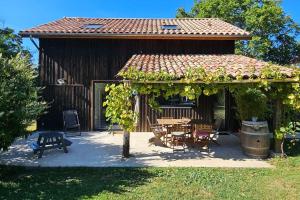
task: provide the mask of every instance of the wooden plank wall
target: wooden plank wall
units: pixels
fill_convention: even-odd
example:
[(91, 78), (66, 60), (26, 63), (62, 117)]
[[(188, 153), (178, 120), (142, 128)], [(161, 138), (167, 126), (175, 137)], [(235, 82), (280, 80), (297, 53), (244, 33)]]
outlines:
[(87, 129), (89, 124), (88, 117), (86, 117), (90, 115), (88, 107), (89, 107), (89, 94), (87, 88), (82, 85), (65, 85), (61, 86), (55, 85), (48, 85), (43, 91), (43, 95), (45, 99), (49, 104), (49, 108), (47, 109), (46, 114), (38, 121), (40, 121), (39, 125), (39, 129), (57, 129), (59, 130), (63, 128), (62, 111), (69, 109), (75, 109), (78, 111), (79, 117), (80, 122), (83, 129)]
[[(41, 124), (45, 129), (60, 129), (62, 121), (59, 121), (63, 109), (70, 108), (77, 108), (79, 113), (83, 130), (91, 130), (92, 115), (91, 98), (92, 93), (91, 80), (113, 80), (117, 79), (116, 75), (130, 57), (134, 54), (144, 53), (193, 54), (230, 54), (234, 53), (234, 41), (210, 41), (176, 40), (129, 40), (121, 39), (117, 40), (107, 39), (45, 39), (40, 39), (40, 57), (39, 61), (40, 81), (40, 85), (46, 88), (43, 96), (45, 100), (52, 103), (47, 115), (43, 116), (39, 121), (39, 128)], [(65, 79), (68, 86), (57, 86), (57, 79)]]
[(141, 100), (140, 113), (138, 127), (137, 126), (137, 131), (151, 131), (148, 122), (146, 118), (148, 116), (152, 124), (154, 124), (157, 122), (157, 118), (165, 117), (169, 117), (180, 118), (185, 117), (193, 119), (197, 119), (203, 123), (212, 123), (213, 121), (213, 108), (214, 96), (207, 96), (203, 95), (199, 97), (198, 106), (196, 107), (162, 107), (162, 111), (160, 112), (151, 108), (147, 103), (147, 97), (142, 95)]
[(225, 120), (226, 118), (225, 125), (225, 129), (233, 132), (237, 132), (240, 128), (240, 123), (238, 119), (237, 118), (237, 109), (235, 100), (231, 93), (227, 90), (226, 89), (225, 98)]

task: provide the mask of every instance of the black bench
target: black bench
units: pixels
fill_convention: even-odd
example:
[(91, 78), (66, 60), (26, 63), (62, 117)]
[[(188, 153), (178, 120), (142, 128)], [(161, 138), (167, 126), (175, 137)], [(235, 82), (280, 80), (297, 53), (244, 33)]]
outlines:
[(38, 158), (41, 158), (43, 154), (44, 150), (54, 149), (58, 148), (59, 149), (63, 149), (65, 153), (68, 153), (67, 146), (71, 146), (72, 142), (64, 138), (62, 133), (60, 132), (50, 131), (46, 131), (48, 132), (44, 132), (40, 133), (37, 142), (30, 143), (30, 146), (33, 150), (34, 154), (38, 153), (39, 152)]

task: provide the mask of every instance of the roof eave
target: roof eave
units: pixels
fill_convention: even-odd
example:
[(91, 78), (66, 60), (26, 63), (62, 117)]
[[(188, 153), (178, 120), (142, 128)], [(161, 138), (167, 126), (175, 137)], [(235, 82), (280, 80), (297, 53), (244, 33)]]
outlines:
[[(294, 79), (291, 77), (288, 78), (280, 80), (276, 79), (249, 79), (236, 80), (236, 79), (229, 81), (216, 81), (209, 83), (210, 84), (239, 84), (243, 83), (247, 84), (252, 83), (261, 83), (262, 81), (266, 81), (272, 83), (299, 83), (299, 81)], [(188, 81), (180, 80), (180, 78), (177, 79), (165, 81), (157, 80), (156, 82), (155, 80), (151, 81), (143, 81), (131, 80), (123, 79), (122, 82), (136, 83), (147, 84), (167, 84), (172, 83), (177, 84), (209, 84), (207, 83), (207, 82), (199, 80), (195, 81)]]
[(38, 33), (22, 31), (18, 33), (23, 37), (45, 38), (86, 38), (107, 39), (173, 39), (194, 40), (251, 40), (252, 38), (253, 37), (249, 34), (245, 35), (218, 35), (208, 34), (204, 35), (196, 34), (170, 34), (166, 35), (150, 34), (110, 34), (88, 33)]

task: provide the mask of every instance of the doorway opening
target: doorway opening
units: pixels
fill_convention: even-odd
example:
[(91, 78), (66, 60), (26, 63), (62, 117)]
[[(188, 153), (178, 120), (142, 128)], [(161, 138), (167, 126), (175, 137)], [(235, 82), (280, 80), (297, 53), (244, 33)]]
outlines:
[(108, 129), (109, 127), (109, 122), (106, 120), (105, 113), (106, 108), (103, 105), (104, 100), (105, 102), (106, 96), (105, 87), (107, 84), (108, 83), (101, 82), (97, 82), (95, 83), (94, 84), (94, 128), (95, 130), (99, 130)]
[(103, 106), (103, 102), (107, 101), (106, 100), (107, 92), (105, 92), (105, 86), (113, 82), (111, 81), (93, 81), (93, 111), (94, 109), (93, 116), (93, 129), (96, 130), (109, 130), (107, 129), (116, 130), (120, 130), (120, 129), (119, 125), (115, 124), (111, 125), (111, 122), (105, 117), (106, 107)]

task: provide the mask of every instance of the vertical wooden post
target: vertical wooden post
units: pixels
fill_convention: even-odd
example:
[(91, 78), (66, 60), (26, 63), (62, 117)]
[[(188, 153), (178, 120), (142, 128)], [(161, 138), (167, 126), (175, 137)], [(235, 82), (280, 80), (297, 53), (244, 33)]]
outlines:
[(123, 149), (122, 156), (126, 158), (128, 158), (130, 154), (129, 155), (130, 143), (130, 133), (128, 131), (124, 130), (123, 137)]
[(280, 140), (276, 139), (275, 134), (275, 130), (279, 128), (280, 128), (282, 120), (283, 107), (282, 100), (280, 99), (276, 99), (275, 104), (275, 112), (273, 121), (274, 137), (275, 137), (274, 144), (274, 151), (277, 153), (282, 153), (282, 147), (281, 149), (282, 140)]
[(139, 118), (140, 108), (141, 102), (140, 104), (141, 100), (141, 96), (138, 94), (136, 94), (135, 99), (134, 107), (134, 111), (137, 115), (137, 117), (135, 123), (135, 131), (139, 131), (139, 125), (140, 127)]
[(274, 124), (274, 129), (279, 128), (281, 126), (282, 114), (282, 103), (281, 99), (276, 99), (275, 104), (275, 109)]
[[(123, 139), (123, 150), (122, 155), (124, 158), (128, 158), (130, 155), (130, 133), (126, 130), (124, 128)], [(130, 87), (130, 84), (126, 82), (125, 84), (124, 82), (124, 86), (126, 86)]]

